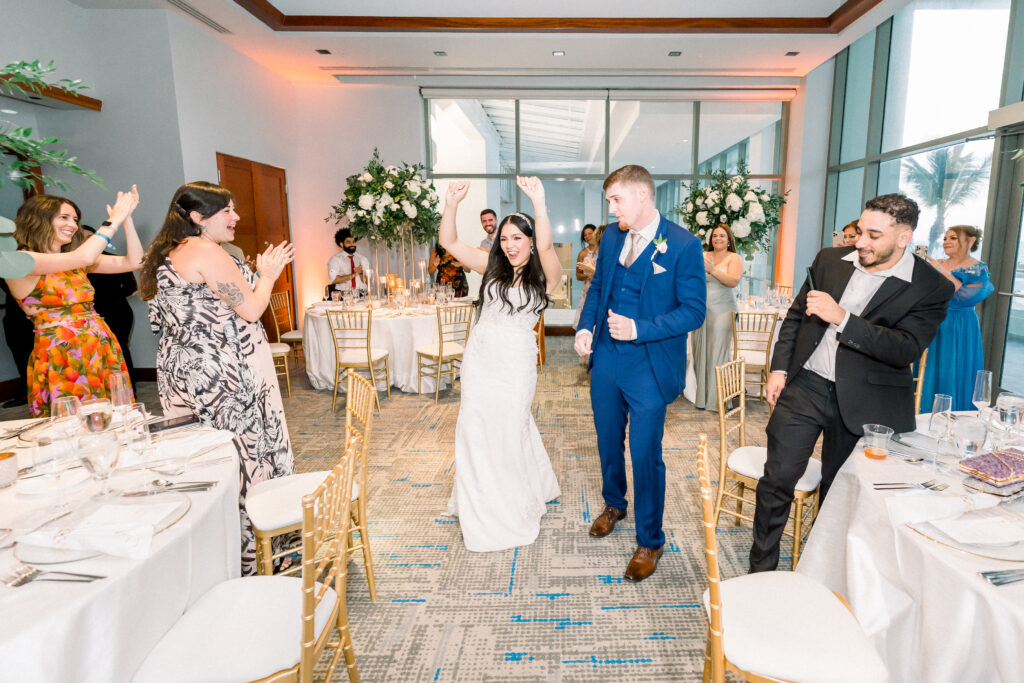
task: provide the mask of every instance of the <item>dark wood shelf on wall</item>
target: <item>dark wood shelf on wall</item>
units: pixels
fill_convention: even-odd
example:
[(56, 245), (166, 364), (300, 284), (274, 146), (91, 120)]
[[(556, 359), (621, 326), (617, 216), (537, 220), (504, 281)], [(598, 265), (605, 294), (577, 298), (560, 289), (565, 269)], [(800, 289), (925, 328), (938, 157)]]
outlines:
[[(17, 100), (29, 102), (43, 106), (59, 109), (69, 109), (82, 108), (95, 111), (102, 111), (102, 101), (98, 99), (79, 94), (67, 92), (55, 87), (49, 86), (42, 88), (40, 92), (27, 90), (15, 82), (14, 86), (21, 89), (21, 93), (10, 93), (4, 92), (2, 96)], [(14, 77), (10, 75), (0, 75), (0, 80), (9, 81)]]

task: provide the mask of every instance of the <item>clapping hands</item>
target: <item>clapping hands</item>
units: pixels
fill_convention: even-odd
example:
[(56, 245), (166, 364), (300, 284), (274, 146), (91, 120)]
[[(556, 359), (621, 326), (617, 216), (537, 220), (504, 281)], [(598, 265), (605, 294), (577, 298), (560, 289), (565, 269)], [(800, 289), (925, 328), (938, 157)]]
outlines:
[(108, 216), (108, 220), (114, 225), (119, 225), (125, 221), (133, 212), (139, 203), (139, 194), (136, 185), (133, 184), (128, 192), (118, 192), (114, 206), (106, 205), (106, 209)]
[(276, 245), (268, 246), (266, 250), (261, 254), (257, 255), (256, 260), (257, 270), (261, 278), (265, 277), (275, 281), (278, 278), (283, 270), (294, 258), (294, 245), (290, 244), (286, 241)]

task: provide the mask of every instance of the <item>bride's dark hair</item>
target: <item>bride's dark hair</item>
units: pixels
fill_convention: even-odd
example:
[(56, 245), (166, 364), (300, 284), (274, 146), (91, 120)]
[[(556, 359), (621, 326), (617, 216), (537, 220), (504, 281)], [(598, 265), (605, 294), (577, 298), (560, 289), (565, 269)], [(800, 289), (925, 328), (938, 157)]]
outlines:
[[(547, 307), (547, 281), (538, 254), (533, 246), (534, 230), (534, 222), (532, 217), (521, 213), (514, 213), (505, 217), (499, 225), (495, 233), (493, 246), (489, 253), (488, 263), (482, 279), (480, 293), (476, 306), (482, 306), (483, 294), (492, 285), (496, 290), (495, 295), (510, 312), (529, 310), (539, 313)], [(515, 270), (500, 245), (502, 232), (510, 224), (530, 239), (531, 245), (529, 258), (521, 269), (517, 280)], [(508, 290), (517, 283), (523, 288), (525, 295), (523, 304), (517, 308), (508, 298)]]

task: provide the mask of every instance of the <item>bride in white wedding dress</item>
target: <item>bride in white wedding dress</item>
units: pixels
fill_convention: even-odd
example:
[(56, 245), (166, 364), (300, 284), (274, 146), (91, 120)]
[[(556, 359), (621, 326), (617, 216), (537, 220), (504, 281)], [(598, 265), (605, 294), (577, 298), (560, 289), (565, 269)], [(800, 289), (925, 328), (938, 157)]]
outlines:
[(463, 356), (461, 404), (456, 429), (455, 458), (455, 482), (446, 514), (458, 517), (467, 550), (480, 552), (495, 551), (530, 544), (536, 539), (546, 503), (560, 496), (560, 489), (531, 412), (535, 390), (537, 346), (533, 329), (546, 303), (548, 293), (559, 283), (562, 269), (554, 249), (542, 183), (535, 178), (517, 178), (517, 185), (532, 202), (536, 220), (519, 212), (505, 217), (496, 231), (494, 246), (489, 253), (457, 240), (455, 218), (458, 205), (468, 193), (469, 182), (453, 181), (448, 188), (439, 233), (439, 244), (465, 265), (483, 274), (479, 321), (474, 325)]

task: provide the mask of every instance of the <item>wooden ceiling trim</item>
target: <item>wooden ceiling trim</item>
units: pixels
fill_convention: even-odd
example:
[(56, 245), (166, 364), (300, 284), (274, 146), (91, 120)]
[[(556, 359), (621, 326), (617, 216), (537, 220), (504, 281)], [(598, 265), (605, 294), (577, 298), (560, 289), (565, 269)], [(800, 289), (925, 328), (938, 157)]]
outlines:
[(285, 15), (267, 0), (233, 0), (241, 7), (275, 31), (324, 32), (381, 32), (508, 33), (600, 33), (604, 34), (685, 33), (778, 33), (782, 34), (803, 33), (838, 33), (883, 0), (848, 0), (828, 17), (526, 17), (450, 17)]

